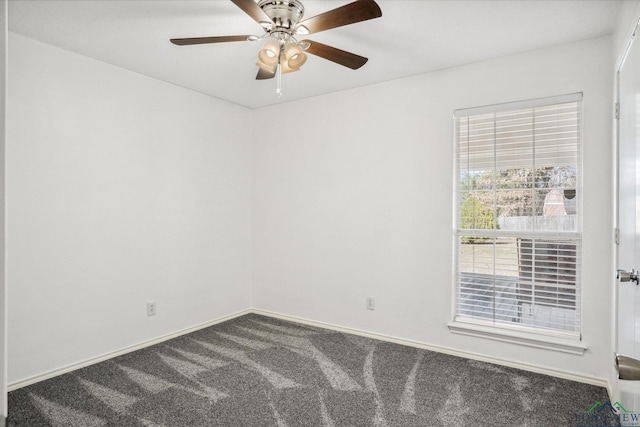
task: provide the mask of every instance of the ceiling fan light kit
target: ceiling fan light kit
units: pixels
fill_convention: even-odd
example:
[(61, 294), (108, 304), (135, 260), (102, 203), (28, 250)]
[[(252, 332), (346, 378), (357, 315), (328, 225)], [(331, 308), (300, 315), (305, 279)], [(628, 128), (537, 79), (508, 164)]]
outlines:
[(256, 4), (255, 0), (230, 0), (263, 27), (265, 34), (261, 36), (252, 35), (179, 38), (169, 40), (178, 46), (227, 42), (268, 40), (259, 51), (256, 64), (259, 68), (256, 80), (262, 80), (277, 77), (277, 92), (281, 97), (281, 74), (297, 71), (306, 63), (308, 53), (355, 70), (361, 67), (367, 62), (367, 58), (339, 49), (309, 40), (298, 41), (295, 35), (307, 35), (383, 16), (375, 0), (359, 0), (304, 20), (304, 5), (298, 0), (259, 0)]
[(269, 71), (274, 72), (277, 64), (282, 65), (287, 71), (286, 72), (297, 71), (307, 61), (307, 56), (303, 51), (298, 42), (290, 40), (283, 40), (270, 38), (258, 53), (258, 60), (256, 65)]

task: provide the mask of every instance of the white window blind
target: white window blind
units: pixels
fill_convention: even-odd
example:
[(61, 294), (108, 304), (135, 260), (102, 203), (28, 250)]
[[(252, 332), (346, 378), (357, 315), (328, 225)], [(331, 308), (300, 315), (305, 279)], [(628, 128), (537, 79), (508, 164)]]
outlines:
[(455, 271), (456, 283), (455, 320), (580, 336), (581, 190), (581, 93), (567, 96), (455, 111), (455, 135), (457, 167), (455, 244), (457, 251)]

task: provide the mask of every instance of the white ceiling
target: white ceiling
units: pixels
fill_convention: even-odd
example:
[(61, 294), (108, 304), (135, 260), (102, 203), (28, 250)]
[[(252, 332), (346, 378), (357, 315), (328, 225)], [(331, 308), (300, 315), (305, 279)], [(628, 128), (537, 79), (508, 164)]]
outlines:
[[(363, 68), (354, 71), (312, 55), (299, 72), (283, 75), (283, 100), (275, 96), (275, 80), (255, 81), (258, 43), (246, 42), (175, 47), (169, 38), (223, 35), (263, 34), (262, 28), (229, 0), (160, 0), (69, 0), (11, 0), (9, 4), (9, 30), (43, 42), (130, 70), (252, 108), (328, 93), (541, 48), (606, 35), (612, 32), (621, 0), (480, 0), (462, 1), (440, 0), (377, 0), (384, 14), (381, 18), (330, 30), (309, 36), (313, 40), (368, 57), (369, 61)], [(307, 18), (351, 2), (334, 0), (303, 0)]]

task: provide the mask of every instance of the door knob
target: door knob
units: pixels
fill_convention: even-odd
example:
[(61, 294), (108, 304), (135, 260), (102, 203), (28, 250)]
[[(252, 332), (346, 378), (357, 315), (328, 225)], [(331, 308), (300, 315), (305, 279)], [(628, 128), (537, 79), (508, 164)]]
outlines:
[(626, 380), (640, 380), (640, 361), (636, 359), (626, 356), (616, 354), (616, 367), (618, 371), (619, 375), (619, 379)]
[(623, 269), (618, 269), (617, 272), (617, 277), (620, 281), (621, 282), (635, 282), (636, 285), (638, 285), (639, 278), (638, 273), (635, 269), (631, 269), (631, 271), (621, 270)]

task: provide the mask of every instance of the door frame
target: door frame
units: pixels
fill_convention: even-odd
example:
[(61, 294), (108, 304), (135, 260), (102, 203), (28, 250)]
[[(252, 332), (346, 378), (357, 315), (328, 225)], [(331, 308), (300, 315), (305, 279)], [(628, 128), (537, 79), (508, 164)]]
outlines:
[(8, 308), (7, 299), (6, 268), (6, 212), (5, 171), (6, 159), (5, 155), (6, 131), (7, 88), (8, 66), (8, 0), (0, 0), (0, 427), (5, 427), (8, 413), (7, 376), (8, 371), (7, 352), (7, 312)]
[[(640, 39), (640, 3), (639, 1), (624, 38), (622, 47), (614, 65), (614, 86), (613, 90), (614, 98), (613, 133), (613, 201), (612, 205), (614, 224), (614, 238), (612, 256), (613, 265), (616, 269), (620, 268), (619, 263), (619, 241), (618, 241), (620, 222), (619, 212), (620, 190), (619, 168), (620, 138), (619, 114), (620, 96), (620, 73), (636, 38)], [(609, 395), (611, 401), (618, 401), (620, 397), (620, 391), (618, 387), (617, 371), (615, 367), (616, 354), (618, 350), (618, 281), (612, 273), (613, 286), (612, 303), (611, 347), (613, 351), (612, 362), (610, 366)], [(614, 49), (619, 47), (614, 45)]]

